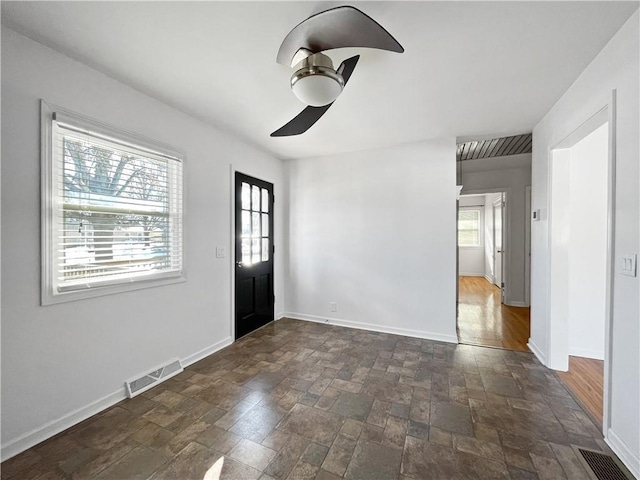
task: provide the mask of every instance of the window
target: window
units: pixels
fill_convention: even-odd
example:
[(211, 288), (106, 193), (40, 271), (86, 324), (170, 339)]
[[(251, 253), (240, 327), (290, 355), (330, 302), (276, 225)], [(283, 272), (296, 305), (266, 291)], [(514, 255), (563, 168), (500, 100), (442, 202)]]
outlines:
[(268, 262), (270, 258), (269, 247), (269, 193), (267, 189), (244, 182), (241, 183), (241, 220), (242, 224), (241, 235), (241, 242), (242, 264), (246, 265), (250, 265), (262, 262)]
[(42, 102), (43, 151), (42, 232), (43, 254), (43, 286), (42, 303), (46, 304), (168, 283), (183, 280), (182, 156), (160, 145), (57, 108), (53, 109)]
[(482, 247), (481, 228), (481, 210), (477, 208), (468, 208), (460, 207), (458, 213), (458, 247)]

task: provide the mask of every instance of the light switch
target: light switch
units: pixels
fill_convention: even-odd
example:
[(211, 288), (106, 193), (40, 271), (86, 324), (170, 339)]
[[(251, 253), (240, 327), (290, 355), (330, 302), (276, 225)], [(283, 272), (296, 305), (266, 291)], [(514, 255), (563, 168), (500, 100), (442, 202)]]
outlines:
[(627, 255), (621, 255), (620, 260), (620, 274), (628, 276), (636, 277), (637, 273), (637, 254), (629, 254)]
[(225, 256), (225, 248), (223, 247), (216, 247), (216, 258), (224, 258)]

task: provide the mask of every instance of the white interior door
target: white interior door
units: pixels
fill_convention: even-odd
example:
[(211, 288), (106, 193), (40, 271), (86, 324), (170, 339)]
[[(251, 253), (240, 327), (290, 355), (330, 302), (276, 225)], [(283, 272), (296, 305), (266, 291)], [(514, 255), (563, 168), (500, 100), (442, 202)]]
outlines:
[(494, 271), (495, 285), (497, 286), (503, 291), (503, 230), (503, 201), (502, 196), (493, 203), (493, 221), (494, 229), (493, 227), (494, 239)]

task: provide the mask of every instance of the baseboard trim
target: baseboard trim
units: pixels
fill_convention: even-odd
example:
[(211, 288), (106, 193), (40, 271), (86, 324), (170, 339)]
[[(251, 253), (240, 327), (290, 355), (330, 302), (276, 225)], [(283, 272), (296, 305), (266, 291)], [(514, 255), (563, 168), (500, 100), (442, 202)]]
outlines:
[(489, 283), (494, 284), (495, 280), (493, 276), (485, 275), (484, 276), (484, 277)]
[(126, 390), (123, 383), (122, 388), (93, 402), (88, 405), (75, 410), (65, 415), (58, 419), (53, 420), (22, 435), (17, 438), (2, 445), (0, 456), (2, 462), (65, 430), (111, 406), (126, 398)]
[(528, 307), (529, 305), (524, 302), (515, 301), (511, 301), (509, 302), (505, 302), (505, 305), (516, 307)]
[(391, 327), (352, 321), (348, 320), (310, 315), (293, 312), (285, 312), (284, 317), (300, 320), (333, 325), (351, 328), (360, 329), (412, 337), (450, 343), (458, 343), (458, 339), (456, 335), (450, 335), (421, 331)]
[(536, 357), (544, 366), (547, 366), (547, 361), (546, 357), (542, 352), (535, 344), (530, 337), (527, 344), (527, 346), (530, 350)]
[(611, 429), (609, 429), (604, 440), (607, 444), (618, 457), (636, 479), (640, 479), (640, 456), (634, 453), (618, 435)]
[(183, 367), (187, 368), (186, 367), (193, 364), (202, 359), (232, 344), (234, 339), (230, 336), (191, 355), (182, 360)]
[(469, 273), (459, 272), (458, 275), (459, 276), (479, 277), (484, 277), (486, 276), (482, 273)]
[[(4, 461), (85, 420), (127, 398), (123, 380), (123, 387), (85, 406), (68, 413), (57, 419), (51, 421), (1, 445), (0, 450), (0, 461)], [(182, 364), (186, 367), (233, 343), (232, 337), (228, 337), (183, 359)]]
[(569, 348), (569, 356), (574, 356), (587, 358), (599, 360), (604, 360), (604, 352), (586, 349), (581, 349)]

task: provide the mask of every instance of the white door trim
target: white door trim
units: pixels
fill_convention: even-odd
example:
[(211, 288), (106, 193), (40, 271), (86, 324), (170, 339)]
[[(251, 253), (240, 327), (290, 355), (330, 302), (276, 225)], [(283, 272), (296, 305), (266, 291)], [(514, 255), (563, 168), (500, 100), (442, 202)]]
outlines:
[[(576, 126), (572, 132), (549, 150), (549, 190), (548, 194), (549, 216), (549, 246), (550, 256), (548, 272), (549, 298), (547, 340), (547, 366), (552, 369), (566, 371), (568, 367), (569, 350), (568, 345), (568, 318), (558, 309), (561, 302), (554, 302), (554, 281), (560, 281), (555, 271), (561, 258), (553, 259), (554, 251), (561, 256), (564, 255), (554, 246), (554, 217), (562, 214), (553, 210), (553, 182), (558, 180), (553, 176), (554, 164), (562, 155), (566, 155), (567, 149), (574, 145), (604, 123), (608, 122), (608, 167), (607, 190), (607, 267), (605, 321), (605, 337), (603, 409), (603, 433), (606, 441), (608, 434), (611, 415), (611, 357), (613, 349), (611, 331), (613, 299), (613, 286), (615, 253), (614, 248), (615, 218), (615, 190), (616, 156), (615, 140), (616, 128), (616, 91), (613, 90), (607, 103), (593, 115)], [(555, 230), (556, 237), (559, 233), (557, 224)]]
[(503, 231), (504, 237), (503, 246), (503, 250), (506, 250), (506, 255), (503, 255), (503, 276), (502, 280), (505, 284), (504, 295), (504, 302), (506, 305), (521, 306), (523, 305), (513, 305), (512, 300), (511, 283), (506, 272), (510, 271), (510, 266), (512, 262), (511, 257), (511, 244), (512, 240), (509, 234), (512, 214), (512, 210), (509, 206), (509, 198), (512, 198), (512, 187), (497, 187), (492, 188), (473, 190), (463, 190), (462, 195), (503, 193), (505, 199), (505, 209), (503, 212)]
[[(493, 221), (493, 246), (494, 250), (493, 254), (494, 272), (494, 284), (500, 289), (501, 297), (501, 303), (505, 304), (505, 287), (506, 283), (505, 274), (505, 258), (504, 253), (506, 249), (506, 243), (507, 235), (505, 230), (506, 204), (506, 195), (502, 193), (501, 197), (493, 201), (492, 207)], [(501, 251), (497, 252), (496, 241), (496, 209), (500, 207), (500, 221)], [(496, 264), (497, 263), (498, 253), (500, 254), (500, 286), (495, 283), (497, 271)]]
[(525, 186), (525, 214), (528, 218), (525, 222), (525, 291), (525, 306), (530, 306), (530, 291), (531, 269), (531, 186)]

